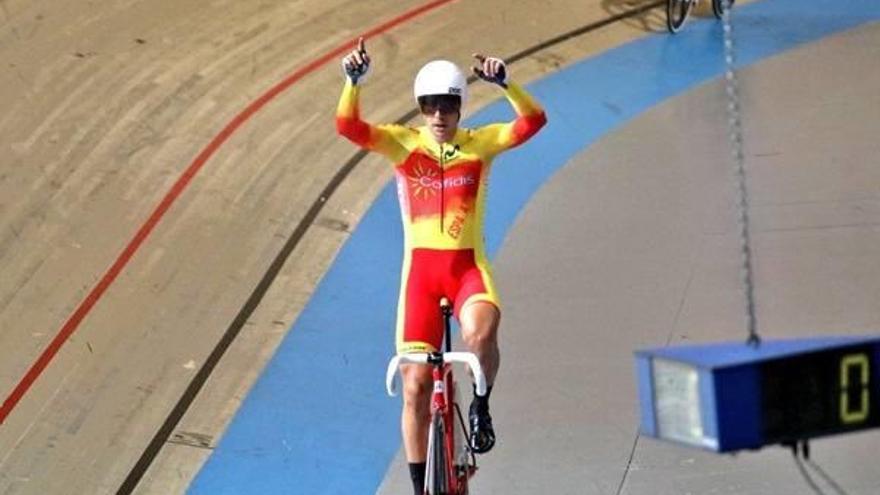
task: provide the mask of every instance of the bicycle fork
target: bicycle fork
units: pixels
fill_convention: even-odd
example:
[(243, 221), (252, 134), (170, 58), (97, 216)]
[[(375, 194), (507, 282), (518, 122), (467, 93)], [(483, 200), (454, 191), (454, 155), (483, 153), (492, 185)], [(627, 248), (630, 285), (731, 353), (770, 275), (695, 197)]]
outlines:
[[(434, 386), (432, 397), (432, 408), (434, 412), (429, 435), (427, 476), (425, 494), (430, 495), (465, 495), (469, 492), (467, 487), (469, 478), (475, 474), (477, 468), (467, 442), (466, 427), (458, 406), (461, 402), (459, 390), (446, 363), (442, 368), (435, 368), (433, 372)], [(434, 469), (434, 462), (444, 463), (445, 469)]]
[[(450, 407), (453, 403), (449, 400), (449, 392), (455, 389), (450, 370), (450, 365), (436, 363), (432, 371), (433, 385), (433, 391), (431, 399), (432, 419), (429, 430), (428, 445), (428, 464), (426, 468), (425, 495), (449, 495), (459, 493), (454, 465), (457, 459), (450, 458), (454, 445), (454, 441), (449, 429), (455, 430)], [(441, 466), (434, 466), (436, 462)]]

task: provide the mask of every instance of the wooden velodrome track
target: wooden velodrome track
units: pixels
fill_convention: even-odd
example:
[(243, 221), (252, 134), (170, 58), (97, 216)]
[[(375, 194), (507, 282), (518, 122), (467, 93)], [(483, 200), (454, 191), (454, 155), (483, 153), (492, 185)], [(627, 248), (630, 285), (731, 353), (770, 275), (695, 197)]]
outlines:
[[(327, 57), (326, 63), (308, 66), (367, 30), (427, 3), (410, 1), (329, 2), (143, 1), (6, 1), (2, 5), (0, 94), (3, 161), (0, 165), (0, 390), (14, 398), (4, 409), (0, 437), (0, 493), (114, 493), (137, 471), (141, 493), (178, 493), (184, 490), (337, 251), (391, 173), (382, 158), (366, 157), (326, 196), (354, 154), (353, 146), (334, 135), (332, 117), (341, 81), (337, 55)], [(363, 108), (373, 121), (395, 120), (411, 110), (410, 77), (427, 58), (446, 57), (465, 63), (474, 50), (507, 57), (567, 33), (584, 32), (525, 57), (514, 65), (516, 79), (525, 82), (626, 41), (663, 29), (660, 10), (646, 9), (606, 25), (605, 20), (652, 5), (648, 2), (455, 1), (435, 3), (432, 10), (409, 16), (367, 41), (375, 62)], [(471, 108), (478, 108), (498, 95), (475, 85)], [(72, 334), (54, 354), (52, 344), (64, 331)], [(27, 375), (41, 356), (47, 356), (45, 370)]]

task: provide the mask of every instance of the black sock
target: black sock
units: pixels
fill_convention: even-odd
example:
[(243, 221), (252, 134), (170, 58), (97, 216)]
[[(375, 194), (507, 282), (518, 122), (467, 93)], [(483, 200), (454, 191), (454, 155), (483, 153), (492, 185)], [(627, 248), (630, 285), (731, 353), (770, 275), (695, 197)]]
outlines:
[(474, 402), (480, 406), (483, 407), (483, 406), (488, 407), (488, 402), (492, 389), (492, 385), (487, 385), (486, 394), (482, 396), (478, 395), (476, 389), (476, 385), (474, 385), (473, 388)]
[(416, 495), (424, 495), (424, 485), (426, 469), (426, 462), (419, 463), (409, 463), (410, 476), (413, 483), (414, 493)]

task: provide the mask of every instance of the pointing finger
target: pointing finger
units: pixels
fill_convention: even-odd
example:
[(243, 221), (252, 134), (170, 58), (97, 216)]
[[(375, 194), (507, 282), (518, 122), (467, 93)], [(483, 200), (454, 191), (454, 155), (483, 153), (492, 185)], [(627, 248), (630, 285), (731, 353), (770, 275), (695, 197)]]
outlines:
[(360, 37), (358, 41), (358, 50), (359, 52), (366, 53), (364, 39), (364, 37)]

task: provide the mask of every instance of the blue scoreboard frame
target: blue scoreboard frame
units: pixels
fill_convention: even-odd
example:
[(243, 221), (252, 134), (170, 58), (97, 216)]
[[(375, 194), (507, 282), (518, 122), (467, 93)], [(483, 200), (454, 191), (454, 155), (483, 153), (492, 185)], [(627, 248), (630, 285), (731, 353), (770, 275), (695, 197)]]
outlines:
[(636, 352), (636, 364), (641, 412), (641, 430), (644, 435), (720, 452), (760, 448), (767, 445), (792, 443), (822, 436), (880, 427), (880, 336), (840, 336), (800, 339), (763, 341), (757, 348), (740, 342), (649, 349)]

